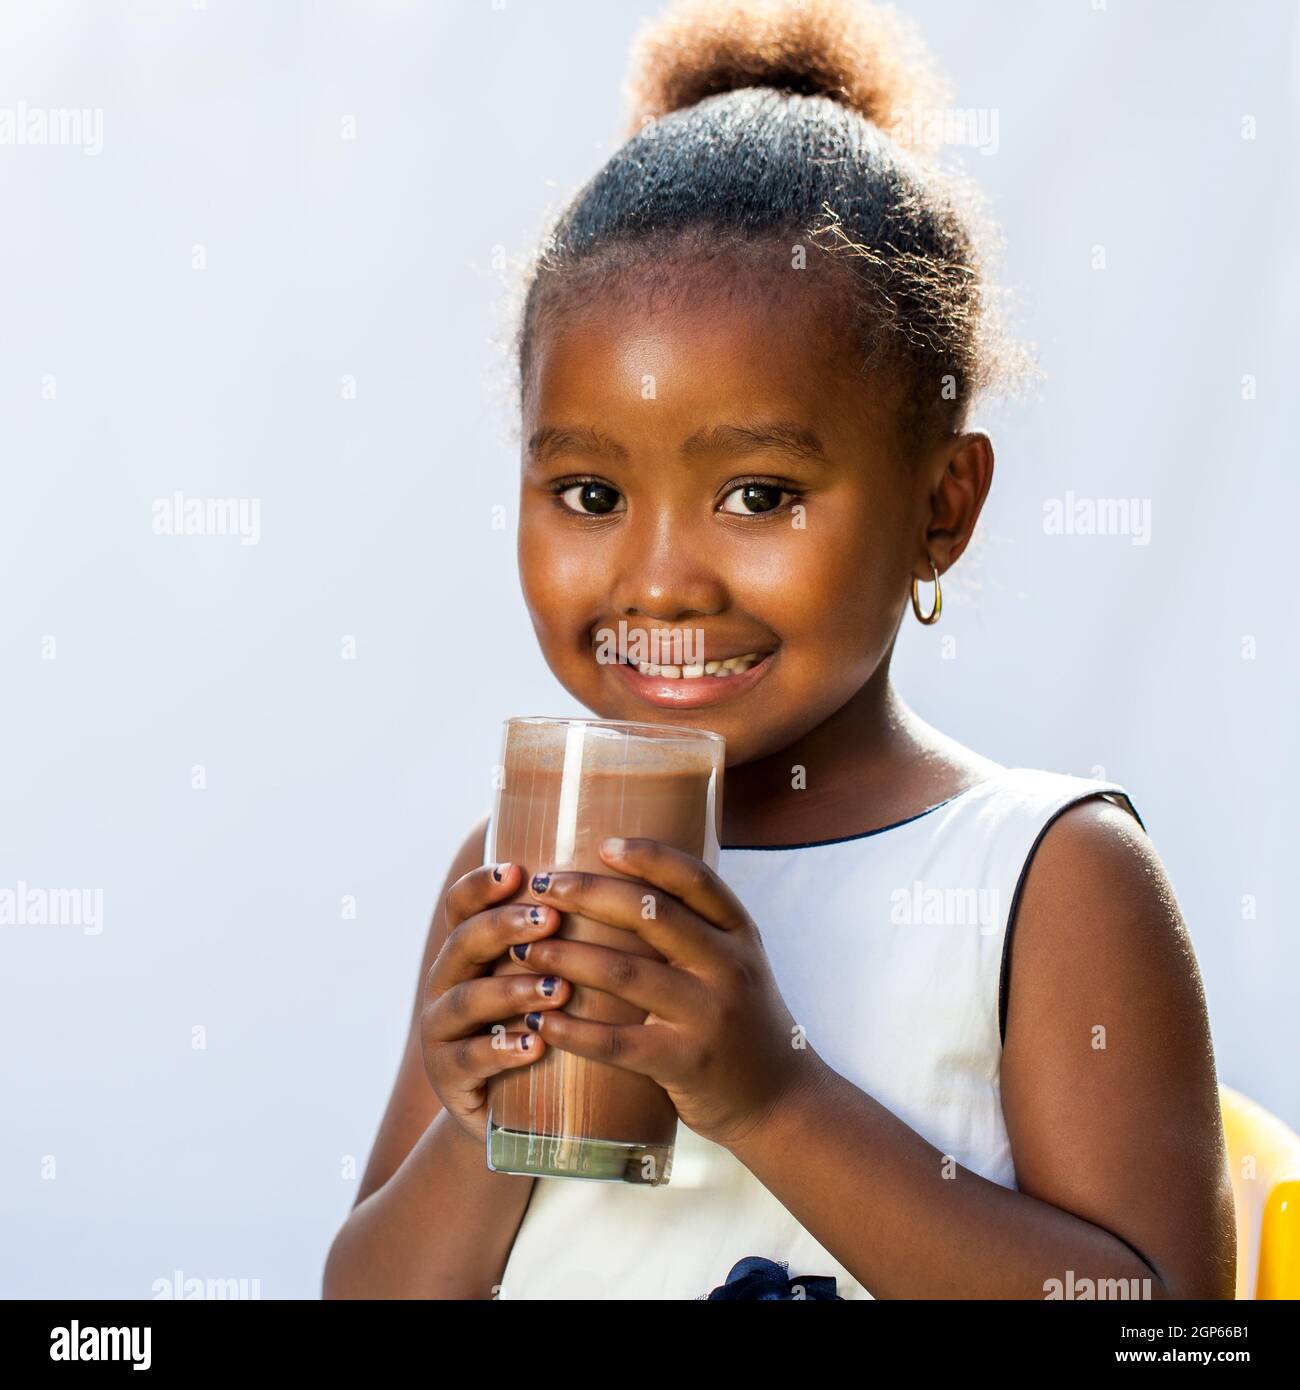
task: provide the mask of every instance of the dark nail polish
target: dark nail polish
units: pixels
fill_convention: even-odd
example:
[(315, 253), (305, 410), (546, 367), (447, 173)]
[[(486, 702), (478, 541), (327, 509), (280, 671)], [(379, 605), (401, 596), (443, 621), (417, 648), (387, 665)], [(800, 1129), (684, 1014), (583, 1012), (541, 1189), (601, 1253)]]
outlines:
[(538, 874), (533, 877), (531, 883), (532, 891), (537, 894), (541, 894), (547, 891), (550, 881), (550, 874)]
[(527, 912), (528, 921), (533, 925), (540, 925), (544, 921), (543, 910), (537, 907), (531, 907)]
[(525, 1016), (525, 1021), (529, 1029), (536, 1031), (540, 1029), (541, 1023), (541, 1014), (537, 1012), (531, 1012)]
[(511, 947), (511, 952), (515, 959), (521, 962), (525, 960), (528, 948), (528, 943), (516, 944)]
[(495, 881), (499, 883), (503, 881), (503, 875), (501, 866), (493, 867), (492, 876)]
[(525, 1034), (521, 1036), (519, 1044), (520, 1048), (525, 1051), (531, 1050), (534, 1038), (532, 1034)]
[(550, 997), (554, 994), (559, 982), (557, 977), (547, 977), (542, 980), (540, 988), (544, 996)]

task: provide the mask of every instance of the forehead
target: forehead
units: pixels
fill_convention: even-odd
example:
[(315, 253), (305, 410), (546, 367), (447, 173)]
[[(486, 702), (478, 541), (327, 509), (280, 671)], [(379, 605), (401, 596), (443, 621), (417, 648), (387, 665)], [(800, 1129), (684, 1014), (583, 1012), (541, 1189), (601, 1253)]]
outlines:
[(685, 266), (630, 276), (584, 297), (572, 294), (535, 337), (525, 411), (529, 426), (559, 421), (617, 428), (619, 421), (640, 431), (661, 428), (685, 435), (701, 423), (729, 416), (803, 421), (827, 438), (840, 434), (843, 443), (857, 442), (863, 429), (879, 433), (888, 402), (882, 385), (857, 372), (842, 289), (806, 270), (723, 271)]

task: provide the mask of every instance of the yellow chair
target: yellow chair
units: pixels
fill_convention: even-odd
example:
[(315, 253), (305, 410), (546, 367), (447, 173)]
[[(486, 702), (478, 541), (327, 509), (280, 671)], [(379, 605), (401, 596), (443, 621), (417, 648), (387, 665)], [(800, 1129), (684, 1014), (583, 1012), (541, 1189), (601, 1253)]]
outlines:
[(1261, 1106), (1226, 1085), (1219, 1088), (1237, 1223), (1237, 1299), (1300, 1299), (1300, 1136)]

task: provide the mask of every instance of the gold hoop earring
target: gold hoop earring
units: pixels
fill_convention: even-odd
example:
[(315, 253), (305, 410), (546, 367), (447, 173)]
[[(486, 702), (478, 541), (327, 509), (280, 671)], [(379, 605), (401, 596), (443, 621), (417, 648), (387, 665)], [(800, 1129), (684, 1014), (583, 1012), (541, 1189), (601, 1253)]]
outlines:
[(928, 616), (923, 614), (920, 605), (917, 579), (913, 577), (911, 587), (911, 601), (916, 618), (924, 625), (931, 625), (937, 621), (942, 609), (942, 597), (938, 570), (933, 561), (929, 560), (933, 572), (934, 594), (934, 601), (932, 610)]

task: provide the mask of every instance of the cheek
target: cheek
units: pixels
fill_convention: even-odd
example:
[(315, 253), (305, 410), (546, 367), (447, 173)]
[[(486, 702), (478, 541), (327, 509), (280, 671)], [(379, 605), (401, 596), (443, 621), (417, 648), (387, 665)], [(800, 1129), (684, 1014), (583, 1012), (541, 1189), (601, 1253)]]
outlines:
[(840, 647), (849, 635), (869, 647), (877, 634), (890, 632), (901, 591), (902, 551), (897, 539), (902, 530), (885, 525), (862, 508), (825, 506), (818, 510), (809, 507), (803, 528), (788, 524), (774, 530), (770, 541), (750, 569), (746, 589), (757, 611), (768, 613), (773, 626), (789, 641), (799, 640), (809, 648), (822, 642)]
[(588, 548), (575, 545), (556, 534), (557, 528), (547, 523), (552, 519), (528, 508), (521, 517), (518, 535), (517, 558), (522, 592), (539, 638), (562, 638), (594, 603), (599, 607), (600, 569), (594, 564)]
[(517, 561), (522, 594), (538, 638), (545, 649), (548, 629), (554, 614), (556, 589), (554, 565), (548, 561), (546, 549), (542, 543), (540, 528), (529, 521), (526, 515), (521, 517), (517, 543)]

